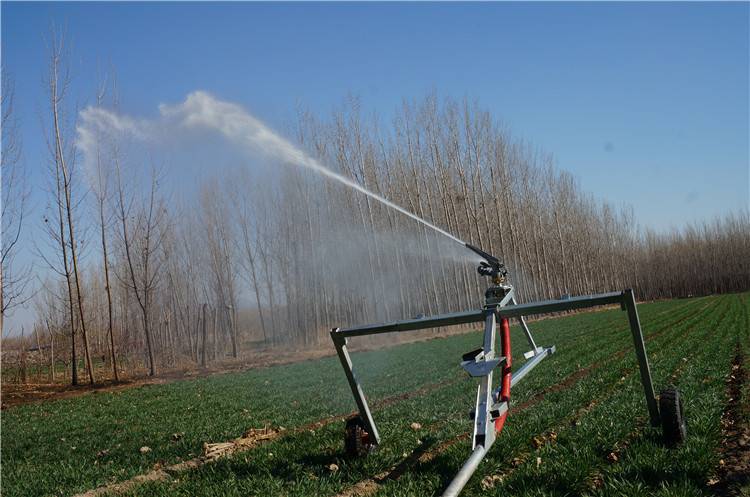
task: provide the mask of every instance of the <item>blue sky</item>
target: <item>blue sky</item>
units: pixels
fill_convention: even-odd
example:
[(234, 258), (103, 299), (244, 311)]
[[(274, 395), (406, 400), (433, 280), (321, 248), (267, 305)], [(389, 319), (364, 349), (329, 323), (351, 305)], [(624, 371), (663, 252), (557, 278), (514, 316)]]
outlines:
[(405, 98), (419, 98), (434, 90), (441, 96), (476, 98), (518, 136), (555, 154), (558, 166), (575, 174), (585, 190), (617, 204), (632, 204), (639, 223), (661, 230), (748, 206), (748, 152), (749, 147), (748, 50), (750, 3), (740, 3), (323, 3), (2, 3), (2, 64), (15, 80), (16, 102), (36, 218), (38, 223), (44, 203), (43, 174), (47, 157), (39, 116), (44, 107), (45, 38), (52, 24), (64, 27), (73, 45), (73, 91), (80, 106), (91, 102), (98, 68), (111, 63), (116, 69), (123, 111), (135, 116), (154, 116), (160, 103), (178, 103), (196, 89), (207, 90), (222, 99), (237, 102), (276, 128), (283, 128), (299, 105), (327, 114), (349, 94), (359, 95), (366, 107), (385, 117)]

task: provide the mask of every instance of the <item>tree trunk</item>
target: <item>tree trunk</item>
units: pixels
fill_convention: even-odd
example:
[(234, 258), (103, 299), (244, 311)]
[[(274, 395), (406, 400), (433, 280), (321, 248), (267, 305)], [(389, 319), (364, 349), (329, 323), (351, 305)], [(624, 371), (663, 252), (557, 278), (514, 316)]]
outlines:
[(208, 310), (208, 304), (204, 303), (202, 306), (202, 335), (201, 358), (201, 366), (205, 368), (207, 356), (206, 352), (207, 338), (207, 332)]
[(228, 319), (229, 323), (231, 340), (232, 344), (232, 355), (235, 360), (238, 356), (237, 337), (236, 320), (236, 316), (235, 311), (233, 306), (228, 306)]

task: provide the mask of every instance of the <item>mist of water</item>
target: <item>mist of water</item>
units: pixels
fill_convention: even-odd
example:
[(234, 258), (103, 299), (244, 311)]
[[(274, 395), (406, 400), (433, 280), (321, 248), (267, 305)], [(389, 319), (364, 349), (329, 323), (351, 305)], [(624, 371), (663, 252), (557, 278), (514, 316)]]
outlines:
[(177, 120), (181, 125), (191, 127), (205, 127), (219, 131), (228, 139), (242, 146), (251, 148), (255, 153), (259, 152), (273, 156), (291, 164), (307, 168), (357, 191), (393, 209), (460, 244), (465, 245), (464, 241), (381, 196), (368, 190), (354, 181), (331, 170), (279, 135), (238, 105), (220, 100), (205, 92), (197, 91), (190, 94), (183, 103), (172, 106), (162, 105), (159, 109), (165, 118)]
[[(302, 171), (312, 171), (324, 181), (330, 180), (363, 194), (429, 229), (415, 231), (413, 223), (397, 223), (374, 233), (356, 224), (342, 223), (323, 214), (319, 222), (320, 236), (305, 252), (310, 268), (310, 278), (330, 290), (330, 294), (355, 301), (363, 308), (349, 317), (366, 316), (368, 321), (393, 319), (395, 309), (412, 315), (457, 310), (454, 306), (471, 297), (460, 292), (475, 290), (473, 280), (456, 276), (470, 264), (477, 264), (483, 259), (468, 248), (462, 240), (348, 178), (335, 172), (272, 130), (237, 104), (219, 100), (204, 92), (193, 92), (178, 104), (159, 106), (159, 115), (154, 118), (135, 118), (100, 107), (88, 107), (80, 112), (77, 130), (77, 144), (86, 168), (95, 171), (100, 144), (111, 138), (125, 158), (122, 163), (128, 177), (137, 179), (142, 162), (164, 157), (180, 167), (180, 175), (171, 178), (170, 185), (205, 173), (219, 172), (229, 184), (253, 188), (250, 202), (268, 203), (272, 210), (276, 195), (274, 182), (282, 178), (267, 169), (281, 164)], [(255, 167), (235, 169), (237, 164), (248, 163), (248, 158)], [(251, 181), (240, 176), (232, 183), (232, 174), (247, 174)], [(249, 296), (254, 290), (246, 288), (247, 304), (254, 305)], [(277, 302), (284, 302), (285, 295), (273, 294)], [(255, 215), (270, 215), (261, 209)], [(361, 283), (364, 275), (368, 284)]]

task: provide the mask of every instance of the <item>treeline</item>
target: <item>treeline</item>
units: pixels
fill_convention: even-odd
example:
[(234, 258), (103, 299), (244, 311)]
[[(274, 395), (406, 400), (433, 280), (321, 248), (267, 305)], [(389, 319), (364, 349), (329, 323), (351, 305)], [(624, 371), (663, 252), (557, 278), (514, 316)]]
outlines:
[[(113, 136), (98, 135), (94, 181), (84, 184), (69, 120), (61, 118), (65, 104), (61, 51), (54, 51), (50, 75), (50, 204), (44, 220), (51, 249), (39, 253), (53, 272), (34, 299), (39, 321), (30, 336), (40, 363), (57, 364), (75, 384), (83, 367), (87, 381), (145, 368), (150, 373), (187, 364), (205, 365), (263, 348), (325, 346), (330, 327), (420, 316), (481, 306), (485, 283), (476, 273), (476, 259), (459, 244), (360, 193), (289, 163), (270, 173), (268, 168), (246, 163), (198, 186), (196, 195), (182, 205), (166, 196), (158, 170), (147, 181), (127, 177), (128, 157)], [(404, 102), (388, 125), (362, 114), (354, 98), (325, 120), (303, 111), (291, 133), (300, 147), (328, 167), (446, 231), (505, 260), (521, 301), (635, 288), (638, 297), (654, 300), (750, 289), (750, 215), (745, 211), (662, 235), (638, 227), (631, 211), (603, 202), (582, 191), (572, 175), (555, 167), (551, 156), (515, 137), (478, 104), (430, 96), (419, 102)], [(85, 243), (75, 240), (79, 232), (87, 234)], [(96, 102), (104, 105), (103, 91)]]
[(750, 289), (750, 215), (745, 211), (718, 218), (710, 222), (690, 224), (683, 229), (661, 234), (648, 230), (638, 238), (638, 247), (635, 276), (631, 281), (643, 299), (674, 298), (743, 291)]

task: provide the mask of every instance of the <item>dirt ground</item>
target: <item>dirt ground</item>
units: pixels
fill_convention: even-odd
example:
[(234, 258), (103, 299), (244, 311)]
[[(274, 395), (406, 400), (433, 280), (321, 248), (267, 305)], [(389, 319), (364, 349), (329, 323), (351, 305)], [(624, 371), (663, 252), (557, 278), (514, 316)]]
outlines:
[[(205, 368), (194, 366), (159, 370), (156, 377), (148, 377), (146, 369), (131, 373), (117, 381), (111, 378), (111, 371), (100, 370), (96, 373), (99, 379), (95, 385), (84, 383), (74, 386), (67, 383), (3, 383), (0, 393), (0, 405), (2, 409), (52, 399), (70, 398), (97, 392), (117, 391), (144, 385), (168, 383), (185, 379), (237, 372), (322, 358), (335, 355), (335, 348), (326, 343), (316, 348), (298, 349), (264, 350), (248, 352), (240, 359), (225, 359), (221, 361), (215, 361)], [(352, 343), (349, 350), (364, 351), (413, 342), (423, 341), (471, 331), (473, 328), (462, 327), (442, 328), (438, 331), (417, 332), (408, 337), (402, 336), (395, 340), (362, 339), (359, 343)]]
[(746, 368), (746, 357), (738, 343), (736, 352), (732, 362), (732, 369), (727, 379), (727, 396), (729, 400), (721, 420), (723, 436), (720, 464), (718, 474), (709, 483), (718, 496), (729, 496), (750, 495), (750, 399), (744, 398), (750, 390), (746, 390), (749, 377)]
[[(115, 391), (146, 385), (161, 384), (192, 378), (249, 370), (319, 358), (332, 355), (334, 350), (314, 350), (281, 352), (277, 351), (258, 351), (237, 360), (229, 359), (213, 363), (205, 368), (197, 367), (175, 368), (159, 371), (157, 377), (149, 377), (146, 371), (138, 371), (116, 381), (111, 378), (111, 372), (98, 371), (99, 379), (95, 385), (84, 383), (74, 387), (68, 383), (3, 383), (0, 395), (0, 406), (4, 409), (20, 405), (52, 399), (70, 398), (93, 393)], [(109, 372), (110, 378), (101, 378)]]

